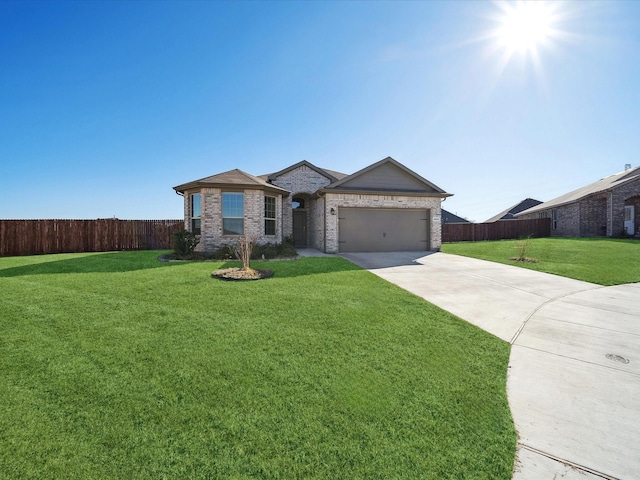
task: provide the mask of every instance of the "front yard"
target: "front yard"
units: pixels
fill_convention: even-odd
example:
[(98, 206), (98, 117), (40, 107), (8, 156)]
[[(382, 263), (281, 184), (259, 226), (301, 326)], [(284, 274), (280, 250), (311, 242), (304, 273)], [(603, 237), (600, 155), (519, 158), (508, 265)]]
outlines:
[(511, 478), (516, 438), (504, 390), (510, 345), (339, 258), (311, 258), (294, 261), (251, 263), (274, 270), (274, 278), (252, 282), (226, 282), (208, 277), (221, 263), (158, 263), (157, 251), (0, 258), (0, 438), (0, 478), (439, 478)]
[(607, 286), (628, 283), (640, 282), (640, 241), (632, 239), (586, 238), (555, 238), (530, 239), (526, 256), (537, 259), (538, 263), (524, 262), (515, 262), (508, 259), (518, 255), (518, 244), (523, 242), (516, 240), (452, 243), (441, 246), (443, 252), (518, 266)]

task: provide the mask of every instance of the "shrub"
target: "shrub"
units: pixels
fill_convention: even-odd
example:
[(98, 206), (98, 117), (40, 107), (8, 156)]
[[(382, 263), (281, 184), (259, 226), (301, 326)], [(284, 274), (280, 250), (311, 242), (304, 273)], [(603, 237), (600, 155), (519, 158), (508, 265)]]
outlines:
[(194, 251), (196, 247), (200, 241), (200, 237), (191, 232), (186, 230), (182, 230), (174, 233), (174, 251), (177, 257), (181, 258), (184, 257), (188, 257), (192, 256)]
[(257, 243), (257, 239), (249, 235), (245, 234), (237, 238), (237, 243), (231, 247), (234, 253), (237, 258), (242, 264), (242, 270), (246, 271), (251, 270), (250, 265), (250, 259), (252, 258), (252, 254), (253, 250)]
[[(295, 257), (297, 253), (293, 244), (286, 241), (282, 243), (268, 243), (255, 245), (252, 252), (251, 256), (251, 260), (270, 259), (286, 257)], [(234, 246), (230, 244), (225, 244), (214, 251), (203, 255), (203, 258), (218, 260), (231, 260), (237, 258), (234, 251)]]
[(538, 263), (537, 259), (527, 257), (527, 253), (528, 253), (531, 247), (532, 243), (532, 235), (525, 236), (516, 241), (515, 246), (518, 252), (518, 257), (510, 257), (510, 260), (522, 262), (527, 262)]
[(252, 259), (270, 259), (282, 257), (293, 257), (297, 255), (294, 245), (286, 240), (284, 242), (279, 244), (275, 243), (268, 243), (255, 246), (252, 256)]

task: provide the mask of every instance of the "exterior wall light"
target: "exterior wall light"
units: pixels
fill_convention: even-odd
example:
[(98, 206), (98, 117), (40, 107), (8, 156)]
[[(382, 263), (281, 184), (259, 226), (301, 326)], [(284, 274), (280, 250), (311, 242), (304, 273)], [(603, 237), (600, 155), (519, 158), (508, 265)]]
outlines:
[(333, 207), (331, 207), (330, 211), (331, 215), (336, 215), (336, 209)]

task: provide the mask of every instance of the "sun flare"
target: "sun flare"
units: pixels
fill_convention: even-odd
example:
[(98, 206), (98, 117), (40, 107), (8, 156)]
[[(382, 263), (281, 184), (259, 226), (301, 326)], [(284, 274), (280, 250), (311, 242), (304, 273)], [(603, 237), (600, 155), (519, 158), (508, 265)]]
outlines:
[(524, 54), (528, 53), (535, 53), (539, 47), (544, 46), (554, 34), (553, 24), (556, 20), (555, 4), (539, 0), (520, 0), (516, 2), (502, 2), (498, 4), (501, 14), (496, 18), (498, 25), (494, 32), (499, 47), (507, 51), (509, 55), (519, 52)]

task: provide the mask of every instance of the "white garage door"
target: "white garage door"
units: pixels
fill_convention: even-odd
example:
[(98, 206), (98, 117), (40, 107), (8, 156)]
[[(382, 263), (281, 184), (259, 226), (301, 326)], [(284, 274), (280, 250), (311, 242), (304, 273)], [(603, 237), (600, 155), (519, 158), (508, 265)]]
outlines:
[(430, 210), (406, 209), (343, 208), (339, 208), (339, 252), (346, 252), (409, 251), (427, 251), (430, 247), (429, 240)]

